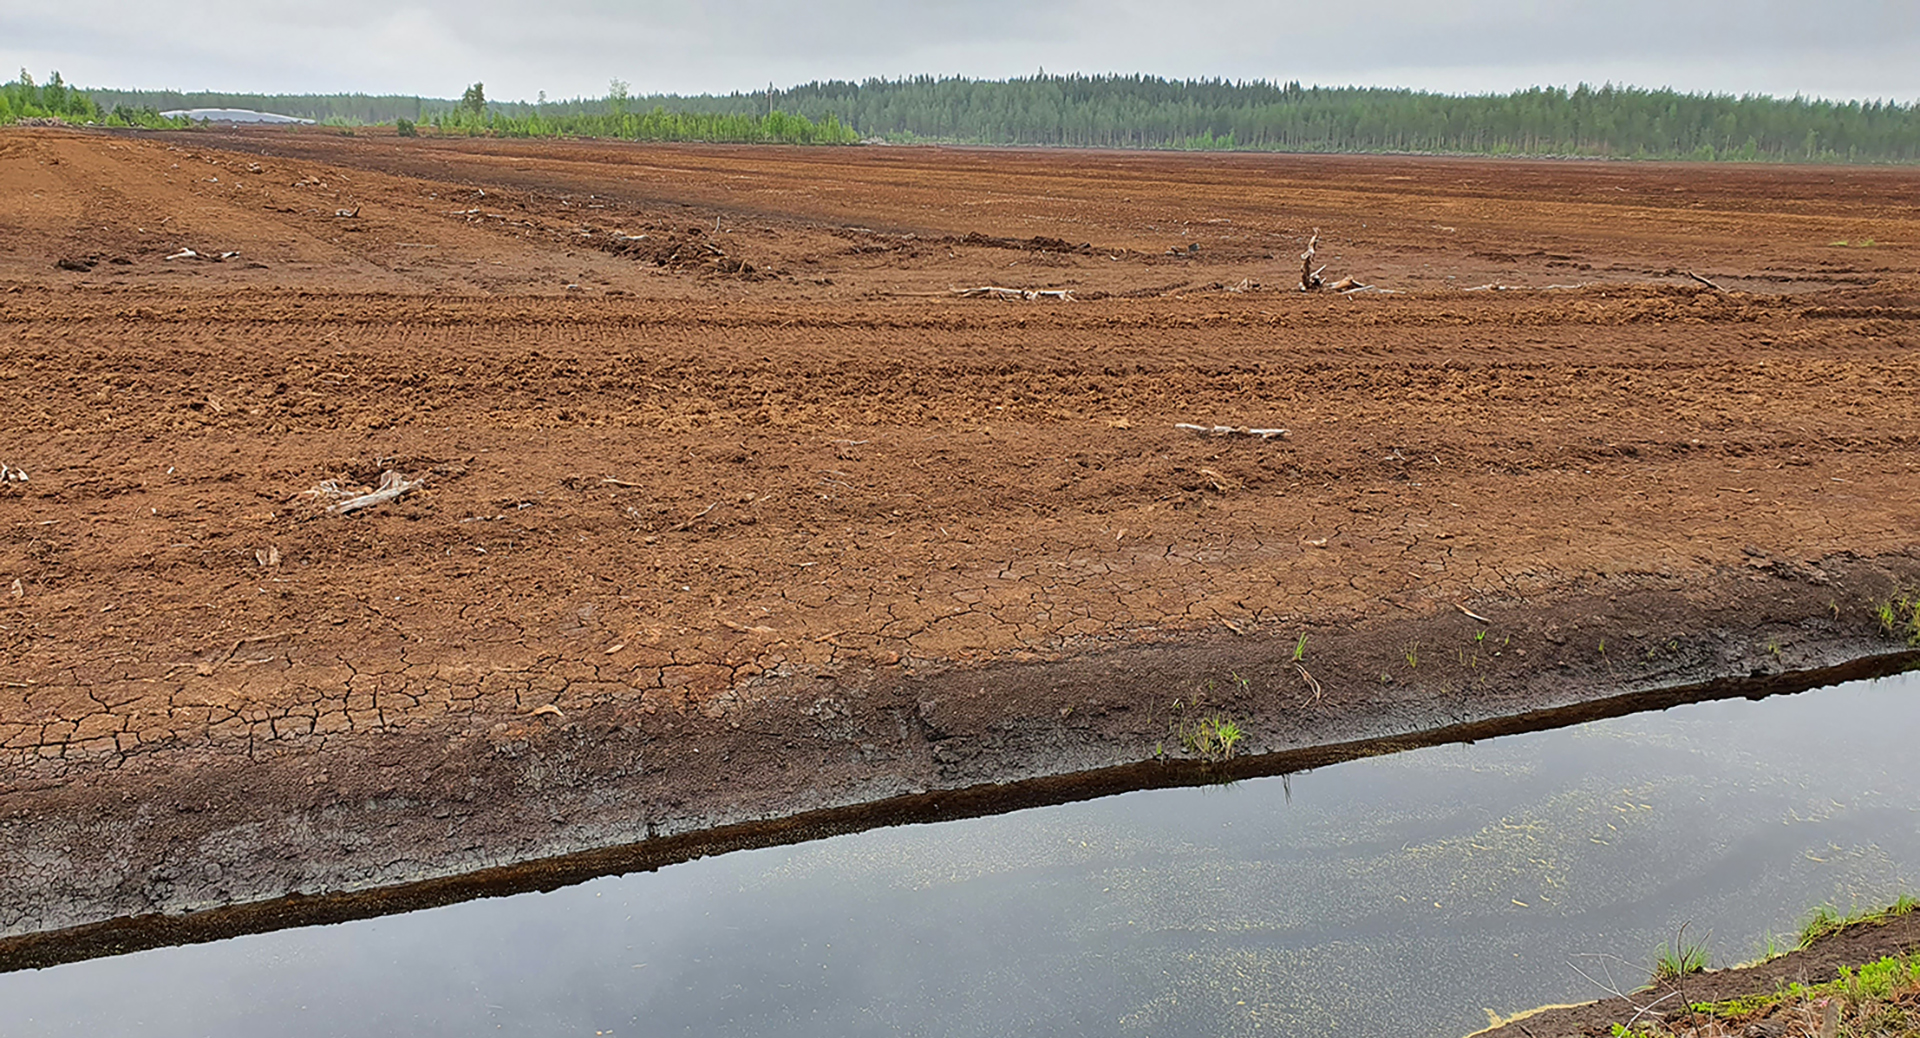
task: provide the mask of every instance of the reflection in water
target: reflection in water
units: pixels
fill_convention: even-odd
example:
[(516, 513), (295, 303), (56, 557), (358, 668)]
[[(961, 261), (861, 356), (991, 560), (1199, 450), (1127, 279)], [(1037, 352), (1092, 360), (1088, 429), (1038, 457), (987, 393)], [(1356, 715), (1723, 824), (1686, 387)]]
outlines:
[(1910, 765), (1920, 682), (1912, 676), (1763, 701), (1700, 704), (1566, 729), (1359, 761), (1292, 778), (1290, 801), (1277, 778), (1217, 788), (1149, 791), (998, 817), (857, 833), (806, 845), (745, 852), (543, 893), (0, 976), (0, 1035), (514, 1034), (941, 1035), (1426, 1035), (1472, 1031), (1494, 1010), (1599, 996), (1566, 963), (1611, 969), (1623, 981), (1685, 922), (1690, 935), (1710, 934), (1716, 965), (1748, 959), (1816, 902), (1863, 906), (1887, 901), (1920, 877), (1920, 772)]

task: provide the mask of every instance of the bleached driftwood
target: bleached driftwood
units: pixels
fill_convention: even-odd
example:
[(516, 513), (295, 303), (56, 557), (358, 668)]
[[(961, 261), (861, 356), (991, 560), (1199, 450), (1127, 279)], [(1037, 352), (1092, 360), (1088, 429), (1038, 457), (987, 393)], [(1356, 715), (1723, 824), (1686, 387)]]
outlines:
[(1321, 274), (1325, 269), (1324, 265), (1317, 270), (1312, 266), (1317, 252), (1318, 228), (1316, 228), (1305, 250), (1301, 255), (1302, 267), (1300, 286), (1300, 291), (1314, 291), (1322, 286)]
[(1282, 428), (1254, 428), (1219, 425), (1209, 426), (1190, 423), (1176, 423), (1175, 428), (1203, 436), (1246, 437), (1257, 437), (1264, 441), (1274, 438), (1285, 438), (1289, 430)]
[(389, 470), (383, 473), (378, 487), (372, 492), (340, 500), (326, 508), (329, 514), (348, 514), (358, 510), (392, 501), (424, 484), (424, 480), (408, 480), (400, 472)]
[(1049, 299), (1072, 301), (1074, 298), (1070, 290), (1036, 290), (989, 286), (981, 286), (970, 288), (951, 288), (952, 295), (968, 298), (990, 298), (1032, 300)]
[(188, 247), (183, 247), (178, 251), (163, 258), (168, 261), (180, 259), (197, 259), (212, 262), (224, 262), (225, 260), (238, 257), (240, 253), (236, 250), (222, 252), (217, 254), (202, 254)]
[(1681, 271), (1687, 277), (1715, 291), (1724, 291), (1718, 284), (1692, 271)]

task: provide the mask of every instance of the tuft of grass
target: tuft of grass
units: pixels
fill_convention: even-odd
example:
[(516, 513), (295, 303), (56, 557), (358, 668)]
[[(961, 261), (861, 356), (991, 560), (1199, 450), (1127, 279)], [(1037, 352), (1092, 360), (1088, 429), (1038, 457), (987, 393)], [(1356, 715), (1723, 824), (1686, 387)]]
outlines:
[(1299, 663), (1304, 662), (1306, 655), (1307, 635), (1303, 632), (1299, 636), (1294, 647), (1292, 658), (1292, 662)]
[(1890, 636), (1902, 639), (1912, 646), (1920, 647), (1920, 591), (1904, 591), (1875, 604), (1874, 613), (1884, 632)]
[(1709, 963), (1709, 952), (1705, 942), (1684, 941), (1684, 934), (1676, 936), (1672, 945), (1661, 949), (1655, 954), (1652, 969), (1652, 979), (1656, 982), (1680, 979), (1688, 975), (1705, 971)]
[(1873, 910), (1858, 910), (1844, 915), (1831, 905), (1821, 905), (1812, 910), (1802, 923), (1797, 934), (1798, 947), (1806, 948), (1816, 941), (1856, 925), (1883, 922), (1893, 917), (1905, 915), (1920, 907), (1920, 901), (1910, 894), (1902, 894), (1888, 908)]
[(1837, 933), (1847, 925), (1847, 919), (1831, 906), (1821, 905), (1812, 910), (1800, 926), (1797, 937), (1798, 947), (1803, 949), (1808, 947), (1821, 938)]
[(1175, 729), (1184, 751), (1210, 761), (1223, 761), (1231, 758), (1237, 745), (1244, 737), (1244, 731), (1235, 721), (1215, 713), (1193, 722), (1180, 722)]
[[(1245, 738), (1246, 732), (1235, 720), (1217, 711), (1203, 713), (1201, 698), (1197, 696), (1190, 700), (1175, 699), (1171, 705), (1175, 715), (1170, 727), (1171, 738), (1188, 754), (1210, 761), (1225, 761), (1232, 757), (1239, 742)], [(1236, 673), (1230, 676), (1243, 694), (1250, 688), (1250, 681)], [(1164, 754), (1163, 744), (1156, 744), (1155, 755), (1160, 756)], [(1214, 689), (1214, 683), (1209, 679), (1205, 689), (1210, 692)], [(1189, 716), (1188, 710), (1194, 711), (1198, 717)]]
[(1407, 664), (1410, 669), (1417, 669), (1418, 663), (1418, 652), (1419, 646), (1417, 641), (1408, 644), (1405, 650), (1404, 654)]

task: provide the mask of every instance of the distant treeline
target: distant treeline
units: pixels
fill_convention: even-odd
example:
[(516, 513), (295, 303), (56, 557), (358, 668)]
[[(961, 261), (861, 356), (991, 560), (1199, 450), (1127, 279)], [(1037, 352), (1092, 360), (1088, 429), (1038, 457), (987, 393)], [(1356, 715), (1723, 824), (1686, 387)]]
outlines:
[(455, 102), (421, 98), (416, 96), (345, 94), (315, 95), (276, 95), (231, 93), (89, 89), (89, 93), (100, 106), (149, 107), (159, 111), (211, 108), (244, 109), (349, 125), (390, 124), (401, 118), (417, 121), (438, 108), (450, 108)]
[(167, 120), (152, 106), (116, 105), (104, 108), (91, 93), (68, 86), (56, 70), (44, 85), (37, 84), (24, 68), (16, 80), (0, 85), (0, 126), (24, 119), (53, 118), (65, 121), (127, 127), (176, 128), (188, 125), (185, 119)]
[[(0, 124), (24, 115), (57, 116), (73, 121), (160, 127), (190, 126), (188, 119), (164, 120), (158, 112), (204, 108), (253, 110), (310, 119), (333, 126), (393, 124), (409, 135), (424, 127), (443, 134), (513, 136), (591, 136), (653, 141), (689, 141), (731, 143), (848, 144), (859, 137), (829, 112), (814, 118), (759, 108), (757, 103), (704, 104), (700, 98), (652, 98), (643, 104), (626, 97), (619, 83), (606, 98), (552, 103), (488, 102), (480, 84), (474, 84), (460, 101), (395, 95), (281, 95), (167, 91), (81, 90), (64, 85), (56, 72), (47, 87), (37, 89), (23, 69), (20, 81), (0, 88), (0, 99), (20, 94), (37, 99), (29, 108), (16, 103), (10, 112), (0, 100)], [(37, 100), (48, 91), (55, 102)]]
[(652, 140), (839, 142), (867, 136), (902, 141), (1129, 148), (1238, 149), (1319, 152), (1408, 152), (1770, 161), (1920, 162), (1920, 104), (1692, 94), (1625, 87), (1538, 88), (1499, 95), (1454, 96), (1393, 89), (1305, 87), (1298, 83), (1043, 74), (1004, 81), (926, 77), (819, 82), (764, 93), (630, 96), (617, 80), (606, 98), (524, 102), (486, 101), (475, 84), (464, 99), (353, 95), (269, 95), (88, 90), (92, 103), (102, 112), (211, 107), (250, 108), (337, 124), (399, 123), (463, 134), (608, 136)]
[[(772, 94), (773, 104), (805, 116), (830, 110), (862, 133), (892, 139), (1099, 147), (1241, 149), (1323, 152), (1405, 152), (1790, 161), (1912, 162), (1920, 159), (1920, 104), (1870, 103), (1691, 94), (1620, 87), (1538, 88), (1502, 95), (1453, 96), (1401, 90), (1213, 80), (1173, 81), (1147, 76), (1043, 76), (1005, 81), (933, 78), (814, 83)], [(711, 99), (738, 105), (766, 104), (768, 94)]]
[[(519, 106), (490, 104), (484, 99), (483, 84), (475, 83), (453, 109), (432, 114), (425, 125), (442, 134), (536, 137), (582, 136), (651, 141), (693, 141), (719, 143), (855, 144), (859, 136), (828, 111), (816, 120), (775, 110), (764, 112), (670, 111), (660, 103), (643, 112), (633, 111), (624, 86), (616, 81), (600, 112), (560, 105)], [(416, 134), (419, 127), (404, 118), (397, 122), (402, 135)]]

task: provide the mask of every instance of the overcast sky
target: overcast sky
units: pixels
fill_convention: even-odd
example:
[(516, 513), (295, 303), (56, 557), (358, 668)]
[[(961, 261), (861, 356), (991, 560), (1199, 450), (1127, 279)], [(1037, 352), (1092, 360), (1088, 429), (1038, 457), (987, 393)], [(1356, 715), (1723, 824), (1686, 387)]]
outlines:
[(86, 3), (21, 0), (0, 5), (0, 69), (27, 68), (41, 80), (53, 69), (86, 86), (249, 92), (361, 92), (456, 96), (477, 80), (495, 100), (605, 95), (610, 78), (626, 80), (634, 93), (747, 91), (811, 81), (934, 74), (992, 78), (1048, 73), (1142, 72), (1171, 78), (1216, 77), (1407, 87), (1448, 92), (1500, 92), (1538, 84), (1617, 83), (1712, 92), (1920, 101), (1920, 0), (1316, 0), (1222, 0), (1201, 4), (1140, 0), (922, 0), (563, 0), (541, 5), (493, 0), (92, 0)]

